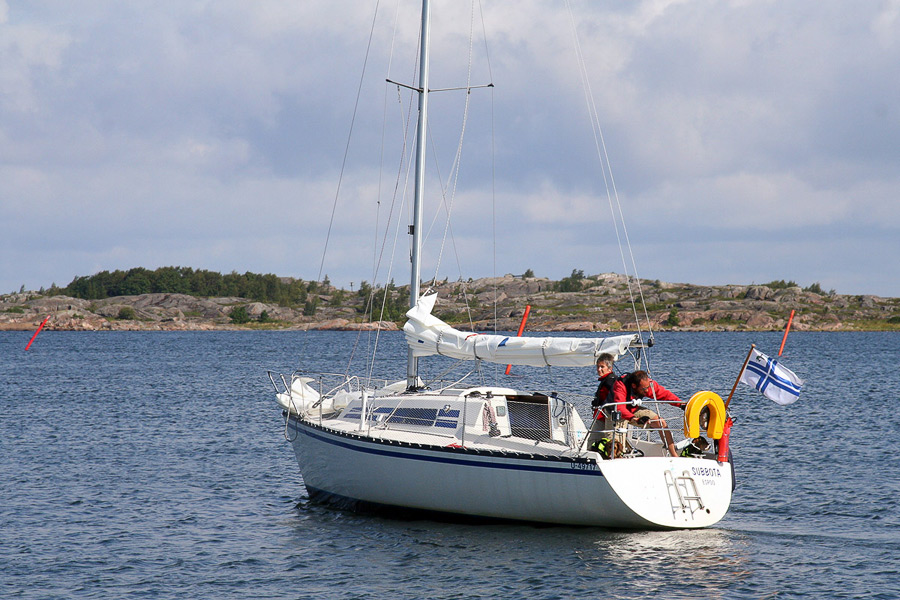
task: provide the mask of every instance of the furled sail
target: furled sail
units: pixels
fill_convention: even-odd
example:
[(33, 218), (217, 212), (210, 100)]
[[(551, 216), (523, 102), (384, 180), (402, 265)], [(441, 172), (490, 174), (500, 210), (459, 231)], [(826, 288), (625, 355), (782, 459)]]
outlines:
[(408, 320), (404, 327), (408, 345), (416, 356), (441, 355), (464, 360), (479, 359), (495, 363), (541, 367), (548, 366), (567, 366), (571, 367), (592, 366), (601, 353), (611, 353), (615, 358), (625, 353), (631, 344), (639, 343), (638, 335), (631, 334), (602, 338), (536, 337), (521, 337), (465, 332), (455, 329), (431, 314), (437, 295), (433, 293), (421, 296), (416, 305), (406, 313)]

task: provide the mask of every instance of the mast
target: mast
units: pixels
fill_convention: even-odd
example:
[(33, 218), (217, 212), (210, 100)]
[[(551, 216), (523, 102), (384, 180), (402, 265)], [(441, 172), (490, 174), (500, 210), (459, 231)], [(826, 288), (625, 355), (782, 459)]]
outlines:
[[(412, 238), (410, 293), (410, 309), (416, 305), (420, 292), (421, 233), (423, 220), (422, 205), (424, 194), (424, 180), (428, 95), (430, 14), (430, 0), (423, 0), (422, 5), (418, 93), (419, 93), (417, 134), (416, 139), (416, 156), (415, 179), (414, 207), (413, 224), (409, 227)], [(408, 348), (407, 389), (415, 389), (418, 381), (418, 359), (413, 354), (413, 350)]]

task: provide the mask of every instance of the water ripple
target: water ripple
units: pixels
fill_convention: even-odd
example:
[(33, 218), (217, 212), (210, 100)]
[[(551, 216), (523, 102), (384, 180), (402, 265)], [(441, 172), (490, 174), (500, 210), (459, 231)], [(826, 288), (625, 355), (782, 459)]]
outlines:
[[(792, 333), (789, 365), (808, 380), (800, 402), (785, 409), (741, 389), (732, 404), (738, 420), (733, 440), (739, 485), (730, 512), (717, 528), (703, 531), (617, 532), (580, 528), (458, 523), (364, 516), (310, 504), (264, 374), (266, 367), (291, 371), (298, 351), (311, 360), (340, 354), (356, 334), (335, 332), (166, 333), (45, 333), (26, 355), (27, 332), (0, 333), (0, 598), (357, 598), (362, 599), (553, 598), (898, 598), (894, 573), (900, 568), (900, 454), (896, 451), (900, 427), (889, 398), (900, 385), (896, 369), (900, 335)], [(696, 373), (703, 373), (708, 388), (729, 390), (750, 341), (769, 349), (780, 342), (779, 334), (660, 334), (657, 346), (681, 349), (673, 363), (655, 365), (656, 377), (678, 393), (688, 394)], [(590, 392), (590, 376), (582, 370), (558, 370), (552, 386), (563, 391)], [(380, 343), (399, 352), (402, 336), (385, 335)], [(834, 371), (836, 363), (853, 370), (856, 386)], [(522, 385), (547, 386), (522, 376)]]

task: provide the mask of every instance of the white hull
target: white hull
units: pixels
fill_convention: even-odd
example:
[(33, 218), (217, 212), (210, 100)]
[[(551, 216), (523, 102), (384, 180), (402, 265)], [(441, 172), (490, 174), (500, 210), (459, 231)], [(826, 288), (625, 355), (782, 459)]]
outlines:
[[(496, 519), (617, 528), (696, 528), (712, 526), (726, 514), (732, 494), (732, 465), (718, 463), (710, 453), (696, 458), (668, 457), (676, 450), (667, 431), (668, 450), (650, 441), (646, 431), (636, 432), (615, 415), (615, 405), (602, 406), (609, 416), (589, 431), (575, 409), (575, 403), (554, 392), (542, 393), (487, 386), (460, 388), (466, 376), (454, 383), (422, 385), (417, 364), (421, 357), (439, 355), (459, 360), (539, 367), (596, 365), (598, 357), (611, 354), (613, 359), (634, 351), (636, 362), (644, 345), (639, 335), (590, 338), (485, 335), (457, 330), (432, 314), (436, 295), (420, 295), (425, 157), (428, 97), (430, 2), (423, 0), (420, 33), (419, 82), (416, 88), (419, 108), (415, 152), (415, 180), (409, 296), (412, 308), (406, 313), (407, 364), (405, 381), (381, 385), (344, 374), (311, 377), (297, 373), (281, 378), (281, 388), (269, 374), (286, 418), (285, 429), (296, 455), (311, 498)], [(710, 418), (724, 416), (725, 409), (717, 395), (720, 404), (711, 405)], [(701, 407), (691, 413), (696, 421)]]
[(709, 527), (721, 519), (729, 507), (732, 489), (731, 466), (708, 459), (649, 457), (600, 460), (596, 452), (582, 452), (578, 455), (545, 456), (477, 449), (417, 444), (370, 437), (320, 426), (291, 414), (287, 428), (308, 490), (313, 498), (414, 509), (477, 517), (572, 525), (651, 529)]

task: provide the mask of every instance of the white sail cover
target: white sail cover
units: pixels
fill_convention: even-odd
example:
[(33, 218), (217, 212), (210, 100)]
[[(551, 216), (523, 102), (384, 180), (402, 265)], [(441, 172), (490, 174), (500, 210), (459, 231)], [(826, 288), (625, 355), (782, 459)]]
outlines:
[(455, 329), (431, 314), (437, 295), (433, 293), (420, 297), (415, 307), (406, 312), (408, 320), (404, 327), (408, 345), (417, 357), (437, 354), (463, 360), (479, 359), (494, 363), (540, 367), (549, 366), (581, 367), (595, 365), (596, 357), (605, 352), (617, 357), (625, 353), (630, 345), (640, 340), (636, 334), (623, 335), (606, 338), (538, 337), (521, 337), (465, 332)]

